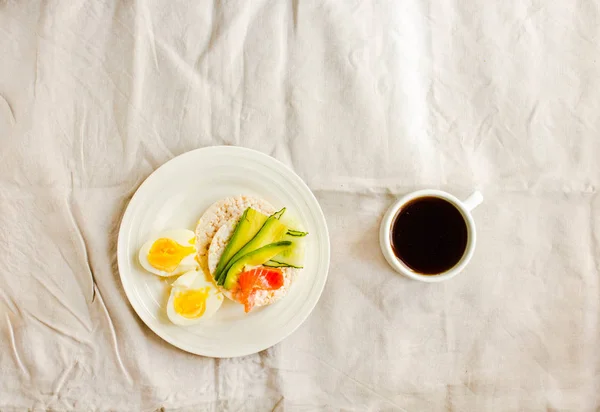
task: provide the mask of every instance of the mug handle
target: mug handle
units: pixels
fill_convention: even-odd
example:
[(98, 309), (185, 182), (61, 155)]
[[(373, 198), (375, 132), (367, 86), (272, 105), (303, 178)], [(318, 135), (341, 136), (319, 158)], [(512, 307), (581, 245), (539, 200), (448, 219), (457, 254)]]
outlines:
[(480, 191), (475, 191), (466, 199), (462, 202), (464, 206), (468, 211), (472, 211), (474, 209), (480, 204), (483, 202), (483, 196)]

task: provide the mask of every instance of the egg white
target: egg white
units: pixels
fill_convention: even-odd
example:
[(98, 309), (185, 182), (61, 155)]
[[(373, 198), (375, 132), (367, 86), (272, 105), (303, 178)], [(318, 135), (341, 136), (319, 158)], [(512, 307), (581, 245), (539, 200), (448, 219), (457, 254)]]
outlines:
[[(209, 318), (215, 314), (220, 308), (224, 298), (222, 294), (216, 287), (212, 281), (208, 280), (203, 272), (193, 270), (187, 272), (179, 277), (172, 285), (170, 296), (167, 305), (167, 315), (171, 322), (177, 325), (186, 326), (196, 324), (202, 320)], [(174, 306), (174, 300), (177, 293), (204, 288), (209, 286), (209, 294), (206, 300), (204, 313), (200, 316), (196, 318), (188, 318), (181, 315), (176, 312)]]
[[(148, 240), (141, 248), (139, 252), (139, 262), (144, 269), (156, 275), (166, 277), (173, 276), (192, 270), (196, 269), (198, 265), (195, 259), (197, 251), (194, 240), (190, 244), (190, 240), (195, 239), (195, 234), (193, 231), (184, 229), (175, 229), (162, 232)], [(168, 238), (186, 247), (193, 247), (194, 251), (182, 259), (182, 260), (176, 269), (172, 272), (168, 272), (160, 270), (152, 266), (148, 260), (148, 254), (154, 242), (161, 238)]]

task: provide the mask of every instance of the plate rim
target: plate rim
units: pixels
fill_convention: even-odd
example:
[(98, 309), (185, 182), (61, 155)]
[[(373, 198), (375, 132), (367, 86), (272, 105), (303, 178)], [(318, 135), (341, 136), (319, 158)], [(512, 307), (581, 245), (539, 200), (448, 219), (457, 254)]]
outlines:
[[(262, 152), (249, 148), (237, 146), (219, 145), (198, 148), (182, 153), (166, 161), (148, 175), (137, 188), (127, 205), (119, 226), (117, 245), (117, 264), (120, 278), (126, 297), (139, 319), (157, 336), (171, 345), (187, 352), (202, 356), (214, 358), (231, 358), (251, 355), (267, 349), (281, 342), (297, 330), (306, 320), (314, 310), (321, 297), (325, 287), (329, 273), (331, 250), (329, 232), (326, 219), (320, 204), (311, 190), (301, 177), (287, 165), (275, 158)], [(176, 341), (168, 334), (163, 334), (158, 329), (145, 319), (146, 314), (143, 310), (143, 304), (133, 296), (135, 291), (129, 281), (123, 273), (123, 269), (128, 266), (129, 257), (126, 252), (129, 246), (125, 244), (125, 238), (129, 238), (127, 231), (131, 229), (134, 210), (132, 206), (144, 187), (152, 183), (160, 170), (183, 157), (192, 156), (199, 152), (208, 152), (210, 151), (231, 151), (261, 159), (285, 170), (289, 175), (314, 204), (316, 208), (311, 208), (318, 225), (322, 227), (325, 238), (323, 250), (324, 273), (318, 289), (315, 293), (316, 298), (299, 318), (294, 325), (275, 341), (264, 347), (238, 351), (232, 354), (221, 354), (203, 352), (182, 342)]]

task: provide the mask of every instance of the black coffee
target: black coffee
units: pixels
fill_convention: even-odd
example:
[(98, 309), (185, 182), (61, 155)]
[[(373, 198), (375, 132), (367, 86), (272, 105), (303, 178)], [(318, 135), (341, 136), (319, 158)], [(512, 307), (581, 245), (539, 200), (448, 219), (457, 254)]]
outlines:
[(432, 275), (439, 274), (452, 268), (460, 261), (466, 249), (468, 236), (466, 223), (460, 211), (451, 203), (443, 199), (435, 197), (422, 197), (409, 202), (401, 208), (392, 224), (391, 241), (395, 255), (414, 271), (421, 274)]

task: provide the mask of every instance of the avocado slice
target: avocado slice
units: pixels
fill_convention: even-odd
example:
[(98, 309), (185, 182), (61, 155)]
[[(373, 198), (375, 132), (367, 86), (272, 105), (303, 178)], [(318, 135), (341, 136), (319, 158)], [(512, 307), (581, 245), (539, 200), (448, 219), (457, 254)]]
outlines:
[(232, 235), (227, 244), (220, 258), (214, 273), (213, 275), (215, 279), (219, 278), (223, 270), (235, 254), (256, 235), (267, 220), (267, 216), (251, 208), (247, 208), (242, 215), (237, 224)]
[(258, 266), (268, 261), (273, 257), (284, 251), (293, 244), (289, 241), (279, 241), (281, 242), (272, 243), (255, 250), (241, 257), (233, 263), (227, 273), (224, 283), (225, 289), (231, 289), (237, 282), (240, 275), (246, 266)]
[(287, 231), (287, 227), (279, 221), (279, 219), (275, 216), (282, 211), (270, 216), (255, 236), (239, 250), (235, 254), (229, 261), (221, 273), (217, 281), (218, 284), (223, 285), (228, 272), (235, 261), (247, 254), (267, 245), (281, 240)]

